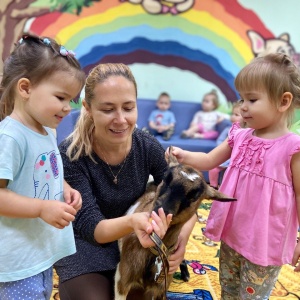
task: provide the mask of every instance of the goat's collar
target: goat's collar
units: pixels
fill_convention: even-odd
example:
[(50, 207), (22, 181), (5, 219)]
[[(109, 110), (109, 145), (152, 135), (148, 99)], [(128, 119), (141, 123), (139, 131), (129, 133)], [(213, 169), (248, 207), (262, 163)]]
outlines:
[[(164, 280), (165, 284), (165, 296), (167, 292), (167, 275), (169, 271), (169, 263), (168, 258), (170, 251), (165, 245), (158, 235), (154, 232), (150, 235), (150, 237), (155, 244), (155, 247), (153, 247), (149, 248), (152, 253), (157, 256), (156, 261), (157, 263), (157, 259), (161, 260), (161, 261), (163, 265), (163, 269), (159, 268), (158, 269), (156, 274), (155, 275), (154, 280), (158, 283), (162, 283)], [(175, 248), (174, 245), (173, 248)]]
[(167, 259), (169, 257), (170, 253), (172, 253), (175, 249), (175, 244), (173, 245), (169, 248), (165, 245), (158, 235), (154, 232), (152, 232), (152, 234), (150, 236), (151, 240), (155, 243), (155, 247), (150, 247), (149, 249), (154, 255), (159, 256), (161, 252)]

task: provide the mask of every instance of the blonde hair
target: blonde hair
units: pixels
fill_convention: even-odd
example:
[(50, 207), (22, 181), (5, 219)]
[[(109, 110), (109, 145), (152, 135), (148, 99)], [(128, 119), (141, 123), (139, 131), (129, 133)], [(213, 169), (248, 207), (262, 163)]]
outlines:
[[(93, 131), (95, 127), (93, 120), (90, 117), (85, 107), (82, 107), (80, 114), (75, 126), (74, 130), (68, 138), (71, 139), (71, 143), (68, 148), (66, 153), (71, 161), (77, 160), (81, 156), (88, 156), (95, 162), (92, 156), (93, 135)], [(121, 63), (108, 63), (104, 64), (100, 64), (93, 68), (90, 72), (86, 80), (85, 89), (85, 100), (86, 104), (90, 107), (92, 102), (95, 98), (95, 87), (99, 84), (103, 83), (109, 78), (113, 76), (121, 76), (127, 79), (133, 83), (135, 90), (136, 98), (137, 96), (137, 85), (134, 77), (129, 67)]]
[(238, 91), (258, 90), (267, 92), (269, 99), (277, 108), (280, 104), (282, 95), (286, 92), (290, 92), (293, 96), (292, 102), (287, 112), (288, 127), (292, 124), (295, 108), (300, 107), (300, 74), (297, 67), (287, 55), (280, 53), (274, 53), (261, 57), (257, 57), (240, 71), (235, 80), (235, 86)]
[(213, 103), (215, 107), (216, 110), (219, 106), (219, 98), (216, 90), (214, 89), (211, 90), (211, 91), (207, 93), (203, 96), (202, 100), (207, 96), (211, 96), (209, 95), (213, 96)]

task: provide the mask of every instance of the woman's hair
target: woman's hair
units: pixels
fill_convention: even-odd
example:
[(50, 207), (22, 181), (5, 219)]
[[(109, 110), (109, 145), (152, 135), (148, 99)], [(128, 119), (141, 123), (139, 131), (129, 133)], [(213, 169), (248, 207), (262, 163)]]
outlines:
[[(92, 156), (93, 135), (92, 134), (95, 127), (93, 122), (84, 106), (81, 109), (80, 115), (76, 124), (74, 130), (68, 138), (71, 139), (71, 143), (68, 148), (67, 155), (71, 161), (76, 160), (81, 156), (85, 155), (89, 156), (95, 163), (95, 161)], [(86, 104), (90, 107), (92, 102), (96, 97), (95, 93), (95, 87), (99, 84), (103, 83), (109, 78), (113, 76), (121, 76), (127, 79), (133, 83), (135, 90), (136, 98), (137, 96), (137, 85), (134, 77), (129, 67), (121, 63), (107, 63), (105, 64), (100, 64), (93, 68), (90, 72), (86, 80), (85, 89), (85, 100)]]
[(37, 85), (57, 71), (62, 71), (71, 73), (84, 87), (85, 75), (81, 68), (79, 63), (74, 56), (75, 54), (71, 51), (66, 50), (63, 46), (59, 45), (56, 41), (48, 37), (41, 37), (30, 35), (25, 35), (15, 44), (15, 48), (8, 58), (5, 60), (0, 88), (0, 120), (4, 119), (7, 115), (10, 115), (14, 108), (15, 88), (19, 79), (24, 78), (29, 79), (32, 85)]
[(219, 106), (219, 98), (216, 90), (214, 89), (213, 88), (210, 92), (206, 93), (203, 97), (203, 99), (207, 96), (213, 96), (213, 99), (212, 99), (216, 110)]
[(292, 102), (287, 112), (288, 126), (290, 126), (293, 120), (295, 107), (296, 108), (300, 107), (300, 74), (297, 67), (287, 55), (280, 53), (274, 53), (261, 57), (257, 57), (240, 71), (235, 80), (235, 86), (238, 92), (255, 90), (267, 92), (269, 99), (277, 108), (280, 104), (282, 96), (285, 92), (290, 92), (293, 96)]

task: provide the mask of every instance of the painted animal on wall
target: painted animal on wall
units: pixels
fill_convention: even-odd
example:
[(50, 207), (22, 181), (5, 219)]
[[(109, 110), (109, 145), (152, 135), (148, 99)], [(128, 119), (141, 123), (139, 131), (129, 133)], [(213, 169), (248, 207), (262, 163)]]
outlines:
[[(129, 2), (133, 4), (140, 4), (145, 10), (147, 12), (151, 14), (163, 14), (170, 13), (174, 15), (176, 15), (179, 13), (185, 12), (189, 10), (189, 9), (193, 7), (195, 1), (193, 0), (127, 0)], [(126, 0), (120, 0), (121, 2), (125, 2)]]
[(250, 39), (253, 53), (256, 56), (266, 55), (267, 54), (276, 52), (280, 53), (284, 53), (289, 56), (293, 59), (294, 63), (300, 66), (300, 53), (297, 53), (294, 47), (290, 41), (290, 37), (288, 33), (284, 33), (277, 37), (266, 39), (262, 37), (259, 33), (252, 30), (249, 30), (247, 33)]

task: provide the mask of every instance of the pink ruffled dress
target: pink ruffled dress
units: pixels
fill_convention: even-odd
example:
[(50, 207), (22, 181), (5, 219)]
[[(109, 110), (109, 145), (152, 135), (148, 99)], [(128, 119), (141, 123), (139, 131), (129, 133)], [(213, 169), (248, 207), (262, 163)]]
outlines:
[(237, 201), (224, 203), (215, 201), (212, 206), (206, 226), (205, 236), (215, 241), (222, 240), (237, 252), (253, 263), (263, 266), (274, 265), (282, 265), (291, 262), (296, 243), (298, 224), (296, 201), (292, 181), (292, 175), (290, 165), (292, 155), (300, 151), (300, 136), (290, 133), (275, 139), (264, 139), (253, 136), (253, 129), (240, 129), (238, 124), (234, 124), (229, 133), (228, 143), (232, 149), (230, 164), (225, 173), (220, 190), (227, 195), (235, 197)]

